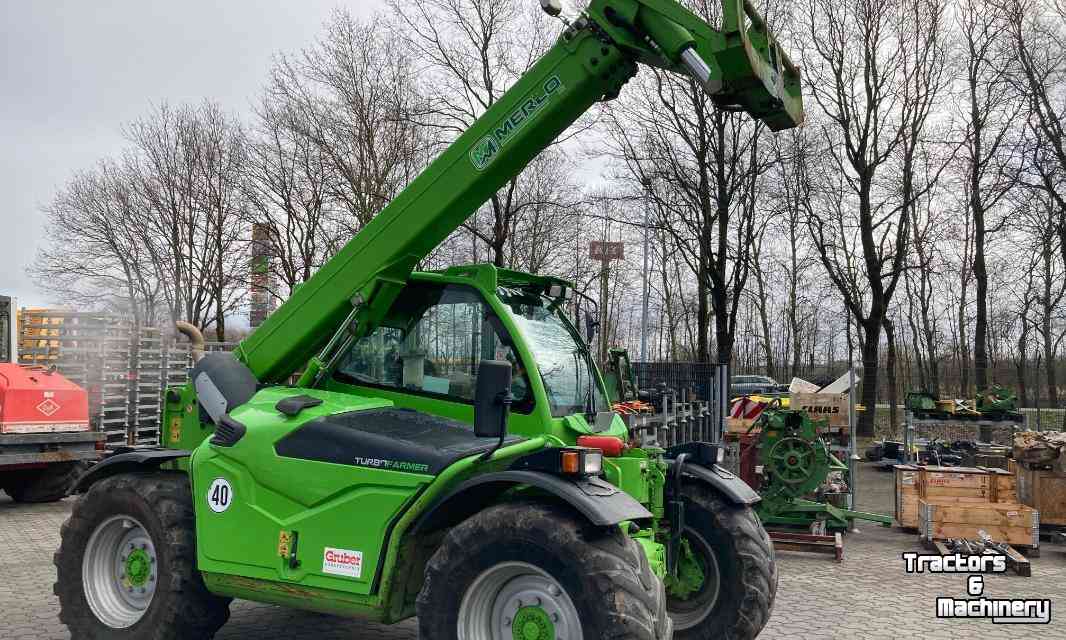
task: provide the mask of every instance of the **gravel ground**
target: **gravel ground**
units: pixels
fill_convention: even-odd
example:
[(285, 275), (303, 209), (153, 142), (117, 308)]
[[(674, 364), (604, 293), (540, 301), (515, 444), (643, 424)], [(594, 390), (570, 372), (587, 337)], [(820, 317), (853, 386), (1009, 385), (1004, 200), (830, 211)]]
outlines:
[[(870, 524), (845, 537), (845, 563), (837, 564), (827, 556), (790, 552), (779, 552), (780, 585), (772, 619), (760, 638), (771, 639), (901, 638), (1066, 638), (1066, 548), (1048, 546), (1032, 562), (1032, 577), (991, 576), (986, 579), (986, 595), (994, 597), (1038, 597), (1052, 600), (1052, 623), (1045, 626), (1000, 625), (985, 621), (937, 620), (933, 614), (937, 595), (966, 596), (966, 576), (906, 575), (903, 570), (902, 552), (921, 550), (914, 534)], [(0, 539), (5, 543), (0, 562), (0, 640), (64, 639), (70, 636), (57, 620), (57, 601), (51, 591), (55, 575), (51, 557), (57, 545), (59, 526), (67, 517), (72, 500), (43, 505), (17, 505), (0, 496)], [(234, 603), (232, 617), (218, 638), (263, 640), (304, 638), (357, 640), (418, 638), (414, 620), (390, 627), (242, 601)], [(859, 507), (869, 511), (892, 512), (892, 475), (863, 468), (860, 478)]]

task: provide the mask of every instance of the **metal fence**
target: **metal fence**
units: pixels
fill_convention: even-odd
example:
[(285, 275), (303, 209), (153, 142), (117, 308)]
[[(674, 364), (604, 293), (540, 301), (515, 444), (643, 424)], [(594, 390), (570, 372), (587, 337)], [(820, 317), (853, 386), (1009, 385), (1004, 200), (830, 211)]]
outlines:
[[(176, 341), (157, 327), (135, 326), (129, 318), (111, 314), (61, 311), (48, 309), (22, 309), (19, 315), (19, 361), (23, 364), (52, 367), (87, 391), (89, 399), (90, 422), (93, 428), (105, 432), (108, 444), (152, 444), (158, 442), (164, 392), (167, 386), (186, 383), (192, 363), (188, 345), (184, 340)], [(223, 343), (208, 343), (208, 350), (227, 350), (234, 345)]]
[(681, 401), (693, 400), (712, 401), (715, 395), (717, 372), (721, 367), (715, 363), (681, 362), (633, 362), (632, 366), (637, 379), (638, 388), (652, 390), (663, 387), (676, 392)]
[(639, 390), (650, 390), (656, 409), (656, 438), (659, 443), (668, 446), (695, 441), (718, 442), (722, 440), (728, 400), (728, 367), (714, 363), (680, 362), (633, 362), (632, 366)]

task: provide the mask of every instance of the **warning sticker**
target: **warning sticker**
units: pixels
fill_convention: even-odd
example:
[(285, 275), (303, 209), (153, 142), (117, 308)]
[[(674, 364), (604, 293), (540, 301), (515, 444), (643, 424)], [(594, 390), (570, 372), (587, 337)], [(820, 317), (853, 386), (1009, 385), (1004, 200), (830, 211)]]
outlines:
[(322, 572), (327, 574), (340, 575), (355, 578), (361, 577), (363, 555), (361, 551), (356, 551), (336, 548), (326, 547), (324, 551)]

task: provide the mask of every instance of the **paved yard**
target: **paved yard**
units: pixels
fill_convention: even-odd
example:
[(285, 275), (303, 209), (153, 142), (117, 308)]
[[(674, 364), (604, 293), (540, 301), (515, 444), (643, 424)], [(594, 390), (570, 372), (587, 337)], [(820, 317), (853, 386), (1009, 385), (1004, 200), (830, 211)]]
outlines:
[[(936, 595), (965, 596), (965, 576), (905, 575), (901, 553), (919, 549), (913, 535), (868, 524), (846, 539), (846, 561), (840, 566), (823, 556), (783, 552), (779, 554), (781, 582), (772, 620), (760, 638), (830, 639), (841, 638), (935, 638), (939, 640), (958, 638), (1066, 638), (1066, 549), (1046, 546), (1041, 557), (1033, 560), (1033, 577), (993, 576), (987, 579), (986, 595), (997, 597), (1036, 597), (1052, 599), (1052, 623), (1044, 627), (993, 624), (989, 621), (942, 621), (933, 616)], [(50, 559), (58, 541), (58, 530), (70, 507), (70, 500), (50, 505), (15, 505), (4, 497), (0, 498), (0, 540), (4, 541), (0, 564), (0, 640), (22, 640), (70, 637), (57, 620), (57, 602), (51, 591), (55, 573)], [(235, 602), (231, 619), (218, 637), (226, 639), (413, 639), (418, 636), (412, 620), (394, 628), (245, 602)], [(865, 470), (860, 477), (860, 507), (887, 512), (891, 507), (891, 475)]]

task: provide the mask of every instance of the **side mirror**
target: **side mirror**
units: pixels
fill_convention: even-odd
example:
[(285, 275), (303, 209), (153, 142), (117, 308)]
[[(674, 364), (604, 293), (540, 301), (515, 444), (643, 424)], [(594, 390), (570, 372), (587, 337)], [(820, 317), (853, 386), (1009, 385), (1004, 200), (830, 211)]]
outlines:
[(589, 344), (592, 342), (596, 334), (600, 324), (590, 313), (585, 315), (586, 340)]
[(502, 439), (506, 431), (507, 418), (511, 401), (510, 389), (512, 378), (511, 364), (506, 361), (482, 360), (478, 369), (474, 402), (474, 434), (479, 437), (494, 437)]

